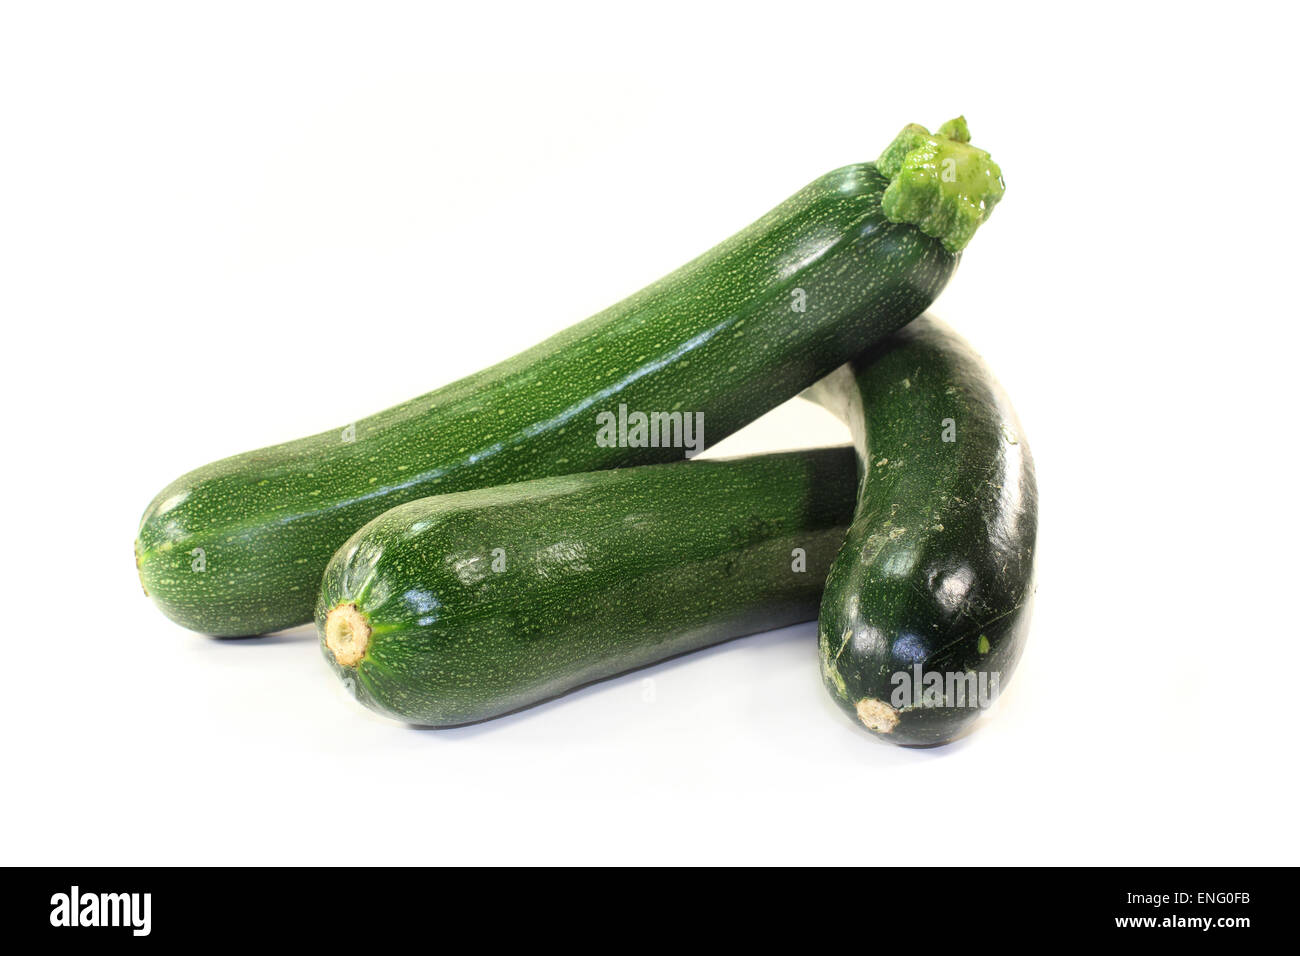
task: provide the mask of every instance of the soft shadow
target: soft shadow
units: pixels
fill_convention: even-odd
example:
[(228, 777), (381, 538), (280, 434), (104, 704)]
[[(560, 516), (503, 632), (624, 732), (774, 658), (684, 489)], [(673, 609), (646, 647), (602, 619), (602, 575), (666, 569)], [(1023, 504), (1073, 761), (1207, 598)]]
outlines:
[(298, 643), (317, 640), (317, 632), (314, 624), (307, 624), (263, 635), (233, 636), (220, 636), (211, 638), (214, 642), (227, 646), (259, 646)]

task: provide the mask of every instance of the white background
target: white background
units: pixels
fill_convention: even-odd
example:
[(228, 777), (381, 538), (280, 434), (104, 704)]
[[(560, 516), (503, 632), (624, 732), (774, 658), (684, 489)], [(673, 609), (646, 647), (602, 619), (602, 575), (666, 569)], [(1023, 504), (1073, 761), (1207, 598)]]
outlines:
[[(4, 681), (0, 852), (5, 863), (813, 862), (888, 865), (996, 863), (1296, 863), (1296, 346), (1297, 147), (1291, 31), (1261, 7), (1081, 6), (778, 4), (552, 5), (7, 4), (0, 18), (0, 321), (4, 329)], [(614, 302), (721, 240), (821, 173), (875, 155), (907, 121), (936, 126), (959, 111), (1004, 169), (1009, 191), (934, 310), (980, 348), (1016, 400), (1038, 463), (1042, 499), (1038, 606), (1023, 666), (979, 731), (952, 747), (916, 753), (877, 743), (833, 707), (818, 678), (813, 624), (744, 639), (470, 729), (418, 732), (354, 704), (325, 666), (310, 628), (256, 641), (213, 641), (174, 627), (140, 593), (130, 548), (140, 512), (168, 480), (214, 458), (343, 424), (499, 360)], [(788, 406), (716, 450), (730, 452), (844, 440), (839, 426), (813, 406)]]

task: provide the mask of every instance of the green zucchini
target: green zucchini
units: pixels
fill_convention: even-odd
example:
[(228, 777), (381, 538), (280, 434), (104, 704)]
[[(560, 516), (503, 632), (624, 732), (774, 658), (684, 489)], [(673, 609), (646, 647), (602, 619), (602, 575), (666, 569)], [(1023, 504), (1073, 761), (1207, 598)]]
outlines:
[(940, 745), (959, 735), (1007, 684), (1024, 648), (1031, 614), (1037, 522), (1037, 493), (1032, 455), (1010, 402), (986, 365), (961, 337), (926, 315), (811, 389), (809, 395), (847, 420), (853, 433), (863, 476), (852, 526), (828, 576), (819, 616), (820, 663), (827, 689), (846, 712), (876, 735), (902, 745)]
[(555, 477), (421, 499), (389, 511), (360, 529), (333, 558), (325, 572), (315, 615), (325, 657), (359, 700), (381, 713), (419, 725), (448, 726), (483, 720), (541, 702), (584, 684), (749, 633), (815, 618), (825, 576), (853, 513), (857, 459), (848, 446), (732, 459), (645, 466)]
[[(870, 163), (845, 166), (818, 179), (735, 236), (639, 293), (501, 364), (346, 427), (219, 461), (182, 476), (157, 495), (142, 517), (135, 548), (141, 582), (162, 611), (182, 626), (216, 635), (259, 634), (310, 620), (321, 573), (337, 548), (361, 525), (397, 504), (427, 496), (539, 477), (679, 459), (684, 448), (652, 444), (636, 428), (612, 441), (599, 441), (600, 415), (679, 413), (706, 424), (710, 441), (722, 439), (921, 313), (950, 279), (969, 231), (969, 197), (956, 207), (932, 161), (934, 150), (952, 152), (958, 166), (1001, 182), (986, 155), (940, 133), (926, 139), (909, 126), (900, 139), (908, 149), (886, 151), (892, 180)], [(373, 373), (380, 375), (394, 344), (377, 340), (370, 350)], [(997, 198), (991, 193), (977, 204), (983, 216)], [(502, 271), (508, 273), (511, 250), (502, 250)]]

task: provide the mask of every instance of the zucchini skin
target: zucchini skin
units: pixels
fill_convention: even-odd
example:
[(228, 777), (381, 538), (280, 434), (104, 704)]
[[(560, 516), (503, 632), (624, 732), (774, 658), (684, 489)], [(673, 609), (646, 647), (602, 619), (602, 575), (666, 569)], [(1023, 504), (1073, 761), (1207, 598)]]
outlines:
[[(959, 259), (911, 225), (890, 223), (879, 208), (888, 181), (869, 163), (831, 171), (747, 228), (643, 291), (500, 364), (346, 427), (225, 459), (188, 473), (159, 493), (141, 518), (135, 555), (144, 589), (170, 619), (192, 630), (226, 636), (263, 633), (310, 621), (321, 574), (333, 553), (360, 526), (393, 506), (427, 496), (542, 477), (679, 459), (682, 448), (601, 447), (594, 441), (597, 412), (616, 410), (703, 412), (709, 442), (724, 438), (922, 312), (945, 286)], [(796, 289), (803, 289), (804, 312), (791, 309)]]
[[(449, 726), (484, 720), (550, 699), (579, 686), (752, 632), (815, 619), (825, 577), (853, 514), (857, 462), (851, 447), (842, 446), (725, 460), (674, 463), (556, 477), (423, 499), (391, 510), (359, 530), (332, 560), (324, 575), (316, 616), (323, 654), (359, 701), (382, 714), (422, 726)], [(342, 666), (326, 641), (328, 611), (352, 604), (372, 629), (364, 657), (352, 666)], [(794, 571), (794, 548), (805, 550), (804, 570)], [(504, 558), (503, 570), (493, 571), (493, 561)]]
[[(828, 577), (819, 617), (819, 656), (825, 686), (842, 709), (878, 736), (901, 745), (927, 746), (949, 742), (964, 731), (985, 706), (1007, 684), (1020, 658), (1028, 632), (1032, 606), (1038, 497), (1032, 455), (1011, 403), (985, 363), (963, 339), (937, 320), (925, 315), (810, 390), (810, 396), (848, 420), (863, 474), (854, 521)], [(974, 674), (976, 695), (963, 706), (944, 677), (944, 693), (925, 698), (928, 674)], [(979, 698), (981, 674), (988, 697)]]

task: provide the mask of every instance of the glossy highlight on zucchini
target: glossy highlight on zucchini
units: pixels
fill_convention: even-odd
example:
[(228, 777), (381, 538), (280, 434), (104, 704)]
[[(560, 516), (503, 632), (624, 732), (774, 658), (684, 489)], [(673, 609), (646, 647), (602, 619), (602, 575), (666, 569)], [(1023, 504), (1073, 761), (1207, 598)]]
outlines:
[(843, 538), (855, 504), (856, 457), (846, 446), (738, 458), (643, 466), (563, 476), (426, 498), (391, 510), (360, 529), (329, 563), (315, 614), (324, 656), (360, 702), (383, 714), (418, 725), (448, 726), (483, 720), (547, 700), (579, 686), (739, 636), (815, 618), (826, 574)]
[(1012, 404), (984, 362), (959, 335), (927, 315), (810, 389), (807, 396), (833, 410), (851, 426), (863, 476), (853, 523), (828, 577), (819, 617), (819, 649), (823, 679), (834, 700), (853, 720), (880, 738), (899, 744), (925, 746), (945, 743), (960, 735), (1005, 687), (1017, 665), (1027, 637), (1032, 605), (1038, 498), (1032, 456)]
[[(922, 313), (944, 287), (959, 261), (951, 236), (931, 236), (881, 209), (890, 181), (873, 163), (858, 163), (827, 173), (733, 237), (633, 296), (502, 363), (385, 411), (313, 436), (227, 458), (184, 475), (157, 494), (142, 518), (134, 550), (144, 589), (169, 618), (190, 629), (216, 635), (259, 634), (309, 621), (321, 574), (334, 551), (361, 525), (392, 507), (427, 496), (554, 475), (675, 460), (682, 448), (612, 446), (594, 441), (596, 415), (619, 408), (702, 415), (711, 441), (719, 441)], [(395, 355), (410, 355), (414, 342), (385, 340), (381, 323), (373, 323), (370, 341), (354, 349), (360, 370), (370, 361), (377, 375)], [(505, 273), (517, 243), (512, 239), (495, 252)], [(974, 153), (957, 158), (982, 163)]]

